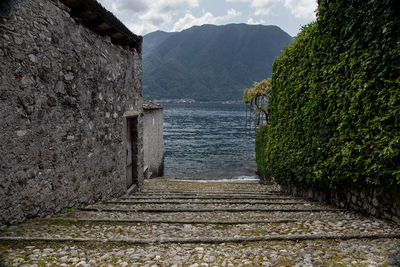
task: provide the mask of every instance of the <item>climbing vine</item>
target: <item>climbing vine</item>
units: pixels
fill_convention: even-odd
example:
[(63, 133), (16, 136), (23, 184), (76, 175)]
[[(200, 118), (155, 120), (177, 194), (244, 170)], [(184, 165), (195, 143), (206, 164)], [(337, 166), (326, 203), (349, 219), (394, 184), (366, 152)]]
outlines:
[(307, 25), (290, 45), (284, 51), (283, 55), (274, 62), (271, 94), (268, 108), (269, 124), (266, 130), (265, 158), (262, 163), (267, 173), (281, 183), (304, 183), (309, 185), (336, 188), (342, 186), (368, 186), (400, 191), (400, 24), (400, 5), (398, 0), (335, 0), (320, 0), (316, 22)]

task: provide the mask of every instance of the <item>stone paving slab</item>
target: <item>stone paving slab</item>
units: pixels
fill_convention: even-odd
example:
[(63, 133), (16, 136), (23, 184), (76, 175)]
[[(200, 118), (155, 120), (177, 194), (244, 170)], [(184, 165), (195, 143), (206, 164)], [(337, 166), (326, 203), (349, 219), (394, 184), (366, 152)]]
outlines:
[(213, 199), (240, 200), (293, 200), (302, 199), (301, 197), (281, 196), (258, 196), (260, 195), (249, 196), (235, 195), (237, 196), (229, 195), (231, 196), (225, 195), (209, 195), (193, 196), (195, 195), (190, 196), (186, 195), (187, 196), (173, 195), (157, 195), (144, 194), (140, 195), (135, 195), (119, 198), (123, 200), (130, 199), (180, 199), (185, 200), (183, 199), (194, 200), (209, 199)]
[(191, 209), (200, 211), (204, 209), (211, 210), (238, 209), (264, 209), (268, 210), (283, 209), (289, 209), (293, 210), (298, 209), (306, 209), (317, 208), (325, 210), (328, 209), (333, 209), (332, 207), (326, 206), (316, 203), (301, 203), (297, 204), (279, 203), (271, 204), (249, 203), (232, 204), (232, 203), (213, 204), (209, 203), (177, 203), (179, 204), (171, 203), (141, 203), (137, 204), (129, 203), (98, 203), (100, 204), (90, 205), (86, 208), (101, 209), (115, 209), (119, 210), (123, 209), (130, 210), (160, 209), (165, 209), (184, 210)]
[(187, 266), (195, 267), (216, 266), (396, 266), (400, 263), (400, 225), (349, 211), (340, 210), (321, 204), (278, 194), (279, 186), (269, 186), (252, 183), (235, 183), (202, 181), (196, 182), (188, 182), (171, 179), (164, 180), (158, 179), (145, 182), (144, 189), (140, 194), (93, 205), (83, 209), (70, 209), (46, 219), (31, 220), (22, 224), (2, 229), (0, 233), (0, 262), (8, 266)]
[(207, 243), (212, 244), (238, 243), (251, 242), (289, 241), (323, 240), (352, 240), (371, 239), (369, 240), (378, 239), (388, 239), (390, 238), (395, 239), (400, 237), (400, 234), (319, 234), (315, 235), (288, 235), (254, 236), (230, 237), (212, 237), (172, 238), (165, 237), (163, 238), (152, 238), (142, 239), (125, 237), (127, 238), (106, 238), (72, 237), (62, 237), (58, 238), (46, 237), (1, 237), (0, 241), (17, 242), (41, 242), (58, 243), (73, 242), (77, 244), (80, 243), (105, 243), (117, 245), (123, 244), (138, 245), (174, 243), (181, 244)]
[(288, 199), (266, 200), (248, 200), (244, 199), (240, 200), (225, 199), (219, 200), (201, 200), (197, 199), (191, 200), (192, 199), (187, 200), (177, 199), (173, 200), (169, 199), (165, 200), (166, 199), (158, 199), (155, 198), (151, 199), (137, 199), (139, 200), (131, 199), (115, 200), (103, 202), (103, 204), (127, 204), (125, 205), (134, 204), (187, 204), (185, 205), (192, 204), (246, 204), (250, 205), (255, 204), (271, 204), (269, 205), (276, 204), (282, 205), (297, 204), (301, 204), (308, 203), (304, 200), (299, 199), (295, 200)]
[(235, 196), (251, 197), (255, 196), (264, 197), (272, 196), (273, 197), (285, 196), (284, 194), (268, 193), (261, 192), (259, 193), (254, 192), (250, 193), (226, 192), (197, 192), (199, 193), (191, 192), (186, 192), (188, 191), (181, 192), (175, 191), (177, 192), (139, 192), (134, 195), (139, 196), (147, 195), (154, 196), (179, 196), (177, 197), (184, 196), (195, 196), (193, 197), (202, 196), (230, 196), (237, 197)]
[(234, 208), (230, 207), (224, 208), (211, 208), (207, 207), (201, 208), (194, 208), (190, 207), (186, 208), (162, 208), (164, 207), (157, 208), (153, 208), (139, 207), (135, 209), (120, 208), (116, 207), (96, 206), (98, 207), (90, 207), (80, 208), (80, 210), (85, 211), (91, 211), (114, 212), (124, 212), (128, 213), (145, 212), (160, 213), (183, 212), (194, 212), (198, 213), (209, 212), (229, 212), (233, 213), (244, 212), (274, 212), (278, 211), (285, 212), (294, 212), (313, 213), (317, 212), (330, 211), (340, 211), (343, 209), (337, 209), (326, 207), (315, 207), (317, 208), (312, 207), (300, 208), (296, 207), (292, 208), (284, 207), (274, 207), (270, 208), (266, 207), (242, 207)]
[(205, 181), (194, 181), (188, 182), (179, 180), (171, 179), (157, 179), (155, 180), (151, 179), (145, 181), (144, 190), (157, 190), (174, 191), (172, 190), (186, 191), (190, 190), (199, 192), (202, 191), (206, 192), (209, 191), (215, 191), (219, 192), (230, 191), (250, 191), (271, 192), (275, 192), (280, 191), (280, 185), (271, 185), (267, 186), (257, 183), (237, 183), (231, 182)]
[(120, 222), (106, 223), (86, 222), (82, 223), (73, 221), (31, 221), (19, 226), (10, 227), (0, 235), (0, 238), (7, 237), (54, 238), (89, 238), (102, 239), (106, 238), (119, 239), (133, 238), (131, 239), (188, 238), (200, 237), (209, 238), (214, 238), (232, 237), (236, 238), (243, 237), (254, 236), (258, 237), (288, 235), (338, 235), (342, 234), (347, 235), (354, 235), (363, 234), (367, 235), (386, 234), (398, 234), (400, 237), (400, 228), (384, 221), (372, 221), (367, 220), (342, 220), (338, 222), (313, 220), (315, 221), (305, 221), (281, 223), (265, 223), (233, 224), (229, 225), (223, 224), (192, 224), (150, 223), (128, 223)]
[(283, 219), (288, 220), (334, 220), (340, 221), (341, 220), (358, 219), (363, 218), (361, 215), (344, 211), (325, 211), (312, 213), (298, 212), (284, 212), (280, 211), (266, 212), (253, 212), (249, 211), (245, 212), (236, 212), (234, 215), (230, 212), (205, 212), (201, 213), (191, 212), (178, 212), (160, 213), (138, 212), (132, 212), (128, 213), (124, 212), (112, 212), (90, 211), (75, 210), (72, 212), (66, 212), (58, 215), (54, 218), (91, 218), (102, 219), (106, 218), (113, 219), (126, 219), (130, 220), (137, 219), (149, 221), (156, 220), (163, 220), (167, 221), (180, 220), (192, 221), (197, 220), (207, 221), (211, 220), (216, 221), (238, 221), (281, 220)]
[[(161, 194), (149, 193), (138, 193), (131, 197), (136, 197), (138, 198), (143, 197), (164, 198), (173, 198), (171, 197), (178, 198), (211, 198), (211, 199), (215, 197), (224, 197), (228, 199), (237, 199), (235, 198), (244, 199), (250, 199), (254, 198), (261, 199), (286, 199), (289, 197), (284, 195), (268, 194), (260, 195), (262, 194), (230, 194), (232, 193), (226, 194), (220, 193), (206, 194), (194, 194), (190, 193), (182, 194), (175, 193), (169, 194), (165, 194), (159, 193)], [(293, 199), (295, 198), (290, 197)]]
[(121, 219), (109, 218), (105, 217), (101, 218), (86, 217), (76, 218), (56, 217), (58, 218), (39, 219), (44, 221), (63, 222), (85, 222), (90, 223), (94, 222), (111, 223), (159, 223), (182, 224), (240, 224), (263, 223), (279, 223), (298, 222), (303, 220), (288, 219), (268, 220), (230, 220), (232, 221), (226, 220), (204, 220), (200, 219), (192, 220), (182, 220), (178, 218), (177, 219), (165, 220), (161, 218), (150, 219), (150, 220), (146, 219), (142, 219), (138, 218), (138, 219), (133, 218)]
[(400, 261), (399, 254), (400, 241), (396, 239), (383, 239), (367, 240), (335, 240), (291, 241), (280, 241), (241, 243), (209, 244), (170, 244), (128, 245), (119, 245), (103, 243), (76, 244), (71, 242), (59, 243), (38, 242), (34, 243), (8, 243), (0, 242), (0, 249), (4, 264), (8, 266), (21, 266), (25, 264), (29, 266), (75, 266), (189, 266), (193, 267), (208, 266), (342, 266), (395, 266)]
[(150, 190), (141, 190), (140, 193), (153, 194), (198, 194), (196, 195), (203, 194), (212, 194), (216, 193), (225, 194), (229, 194), (250, 195), (255, 194), (262, 195), (285, 195), (285, 194), (279, 191), (263, 191), (257, 190), (253, 191), (235, 190), (229, 190), (219, 191), (215, 190), (211, 191), (205, 191), (187, 190), (157, 190), (154, 189)]

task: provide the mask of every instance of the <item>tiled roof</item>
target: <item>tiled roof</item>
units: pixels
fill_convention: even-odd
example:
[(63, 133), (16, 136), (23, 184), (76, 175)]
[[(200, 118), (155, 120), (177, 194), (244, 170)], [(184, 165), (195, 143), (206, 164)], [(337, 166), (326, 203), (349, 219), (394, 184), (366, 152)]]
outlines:
[(70, 15), (79, 23), (98, 34), (104, 36), (110, 36), (112, 43), (132, 48), (141, 53), (142, 47), (142, 37), (134, 34), (120, 21), (110, 12), (105, 9), (102, 5), (95, 0), (59, 0), (70, 9)]
[(143, 99), (143, 103), (142, 105), (143, 109), (147, 110), (158, 109), (163, 109), (163, 106), (159, 104), (152, 102), (148, 100)]

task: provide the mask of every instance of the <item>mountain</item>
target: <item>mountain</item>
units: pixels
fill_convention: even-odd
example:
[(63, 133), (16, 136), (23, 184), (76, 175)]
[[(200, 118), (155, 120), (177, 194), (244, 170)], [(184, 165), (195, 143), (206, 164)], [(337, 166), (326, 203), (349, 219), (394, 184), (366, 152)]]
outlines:
[(175, 34), (175, 32), (169, 32), (159, 31), (155, 31), (144, 36), (143, 39), (143, 53), (144, 55), (151, 51), (157, 47), (164, 41), (169, 37)]
[(196, 26), (178, 33), (167, 33), (159, 32), (151, 33), (144, 37), (144, 47), (147, 52), (143, 57), (143, 90), (145, 98), (156, 99), (191, 98), (198, 100), (240, 100), (244, 89), (252, 86), (254, 82), (272, 76), (272, 63), (281, 53), (284, 46), (291, 42), (292, 37), (276, 26), (272, 26), (237, 24), (230, 24), (222, 26), (208, 25)]

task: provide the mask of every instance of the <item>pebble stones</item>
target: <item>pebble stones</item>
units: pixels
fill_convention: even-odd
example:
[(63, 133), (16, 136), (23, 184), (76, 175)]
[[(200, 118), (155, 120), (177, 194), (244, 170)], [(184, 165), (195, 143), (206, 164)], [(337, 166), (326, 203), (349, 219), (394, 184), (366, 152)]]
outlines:
[[(214, 243), (210, 242), (170, 243), (151, 242), (144, 244), (128, 244), (124, 242), (106, 242), (106, 239), (123, 240), (130, 238), (142, 239), (167, 240), (172, 237), (189, 238), (250, 236), (250, 237), (279, 235), (289, 237), (296, 234), (350, 234), (395, 233), (400, 231), (398, 226), (385, 221), (345, 211), (325, 212), (221, 212), (147, 212), (120, 212), (72, 211), (57, 215), (51, 220), (40, 221), (34, 220), (15, 226), (4, 229), (0, 236), (13, 236), (59, 238), (96, 238), (102, 242), (42, 242), (30, 241), (10, 246), (9, 241), (0, 241), (0, 251), (4, 251), (2, 259), (6, 266), (97, 266), (189, 266), (195, 267), (218, 266), (337, 266), (345, 265), (360, 266), (397, 266), (400, 261), (400, 242), (397, 238), (359, 239), (342, 240), (334, 239), (294, 240), (254, 242), (232, 242)], [(160, 188), (166, 191), (194, 189), (198, 191), (250, 190), (271, 191), (270, 187), (256, 185), (236, 185), (225, 183), (211, 185), (204, 183), (186, 183), (187, 189), (182, 183), (158, 182)], [(89, 219), (128, 219), (143, 219), (143, 222), (105, 221), (96, 222)], [(294, 220), (289, 222), (275, 222), (255, 223), (250, 221), (262, 219), (276, 220), (285, 218)], [(211, 220), (232, 221), (248, 220), (249, 222), (240, 224), (230, 223), (226, 224), (210, 223)], [(145, 183), (145, 189), (155, 189), (157, 183)], [(220, 204), (202, 203), (211, 209)], [(171, 223), (166, 220), (187, 220), (183, 223)], [(195, 223), (190, 220), (210, 221), (207, 223)], [(75, 221), (76, 218), (86, 218), (86, 221)], [(150, 222), (157, 219), (161, 221)]]
[[(182, 245), (178, 244), (135, 246), (122, 246), (111, 248), (107, 246), (99, 246), (90, 248), (90, 246), (76, 246), (79, 255), (83, 254), (86, 256), (73, 256), (70, 250), (64, 250), (60, 248), (45, 253), (45, 248), (28, 249), (24, 247), (20, 248), (7, 249), (6, 264), (18, 266), (25, 264), (31, 265), (35, 264), (40, 265), (45, 262), (51, 265), (66, 266), (103, 266), (107, 265), (116, 266), (234, 266), (242, 265), (247, 266), (302, 266), (306, 265), (319, 266), (349, 265), (358, 266), (376, 266), (380, 265), (397, 266), (398, 260), (395, 255), (389, 256), (377, 252), (388, 251), (399, 253), (399, 243), (392, 240), (366, 240), (330, 241), (323, 241), (281, 242), (265, 242), (246, 244), (188, 244)], [(66, 255), (62, 257), (57, 256), (61, 251), (65, 251)], [(357, 246), (362, 247), (357, 250)]]

